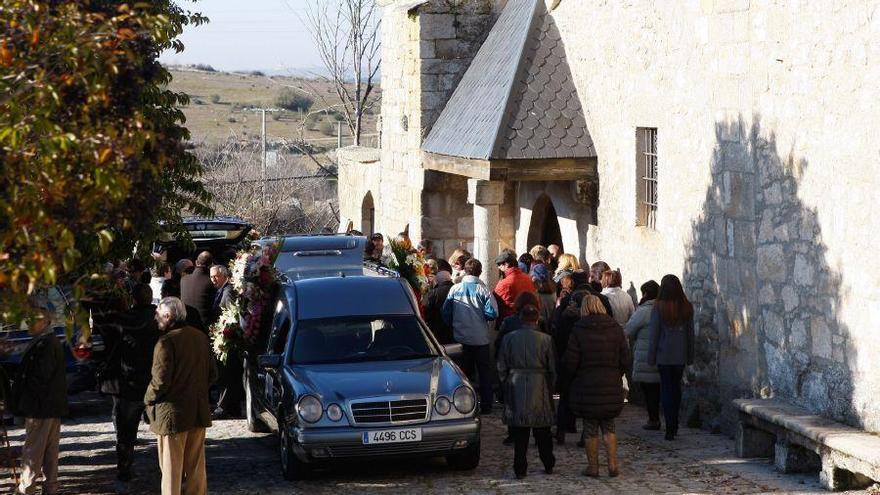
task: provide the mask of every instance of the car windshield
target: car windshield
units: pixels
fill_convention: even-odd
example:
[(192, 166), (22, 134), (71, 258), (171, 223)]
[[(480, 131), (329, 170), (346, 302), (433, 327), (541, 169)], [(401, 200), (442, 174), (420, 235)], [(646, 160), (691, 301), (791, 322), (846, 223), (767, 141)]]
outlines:
[(398, 360), (438, 356), (437, 352), (426, 336), (416, 316), (364, 316), (362, 317), (344, 317), (302, 320), (298, 323), (293, 345), (291, 359), (294, 364), (316, 364)]

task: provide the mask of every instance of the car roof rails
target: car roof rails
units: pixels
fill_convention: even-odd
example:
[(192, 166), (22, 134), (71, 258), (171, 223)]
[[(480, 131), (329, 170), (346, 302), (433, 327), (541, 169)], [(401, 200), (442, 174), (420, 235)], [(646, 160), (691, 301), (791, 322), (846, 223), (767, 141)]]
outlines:
[(364, 268), (366, 268), (370, 270), (379, 276), (383, 276), (393, 278), (400, 278), (400, 274), (396, 271), (374, 262), (368, 261), (364, 261), (363, 264)]

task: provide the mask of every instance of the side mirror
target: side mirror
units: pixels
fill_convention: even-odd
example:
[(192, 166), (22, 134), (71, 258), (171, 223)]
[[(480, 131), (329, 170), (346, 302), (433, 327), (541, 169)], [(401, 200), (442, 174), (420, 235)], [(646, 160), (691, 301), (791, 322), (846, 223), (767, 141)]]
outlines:
[(456, 343), (452, 343), (454, 344), (449, 344), (443, 345), (444, 353), (449, 357), (453, 359), (461, 357), (463, 353), (463, 348), (462, 344)]
[(280, 367), (282, 363), (282, 355), (278, 354), (266, 354), (258, 356), (258, 363), (259, 367), (264, 368), (270, 368), (275, 369)]

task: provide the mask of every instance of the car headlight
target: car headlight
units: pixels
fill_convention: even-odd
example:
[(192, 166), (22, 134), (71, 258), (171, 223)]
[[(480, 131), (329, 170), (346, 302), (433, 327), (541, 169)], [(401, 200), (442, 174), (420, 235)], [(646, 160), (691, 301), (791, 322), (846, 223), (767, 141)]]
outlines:
[(337, 404), (330, 404), (327, 409), (327, 417), (332, 421), (336, 422), (342, 419), (343, 415), (342, 408)]
[(465, 386), (461, 386), (454, 392), (453, 401), (456, 410), (463, 414), (468, 414), (474, 410), (476, 401), (473, 390)]
[(447, 415), (451, 410), (452, 405), (449, 400), (445, 397), (439, 397), (435, 402), (435, 410), (441, 415)]
[(297, 405), (297, 410), (300, 417), (305, 421), (309, 423), (314, 423), (320, 420), (323, 413), (323, 408), (320, 400), (314, 396), (306, 395), (300, 399)]

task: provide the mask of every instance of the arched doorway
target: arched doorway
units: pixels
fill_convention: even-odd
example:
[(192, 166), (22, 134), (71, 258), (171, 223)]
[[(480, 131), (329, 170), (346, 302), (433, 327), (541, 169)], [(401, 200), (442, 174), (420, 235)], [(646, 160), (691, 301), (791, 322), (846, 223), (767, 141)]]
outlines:
[(556, 211), (551, 199), (546, 194), (542, 194), (536, 201), (532, 211), (531, 220), (529, 225), (528, 240), (528, 248), (537, 244), (547, 246), (554, 244), (558, 245), (564, 250), (561, 231)]
[(374, 201), (371, 192), (367, 192), (362, 202), (361, 221), (361, 232), (368, 237), (374, 233), (375, 225), (375, 210)]

